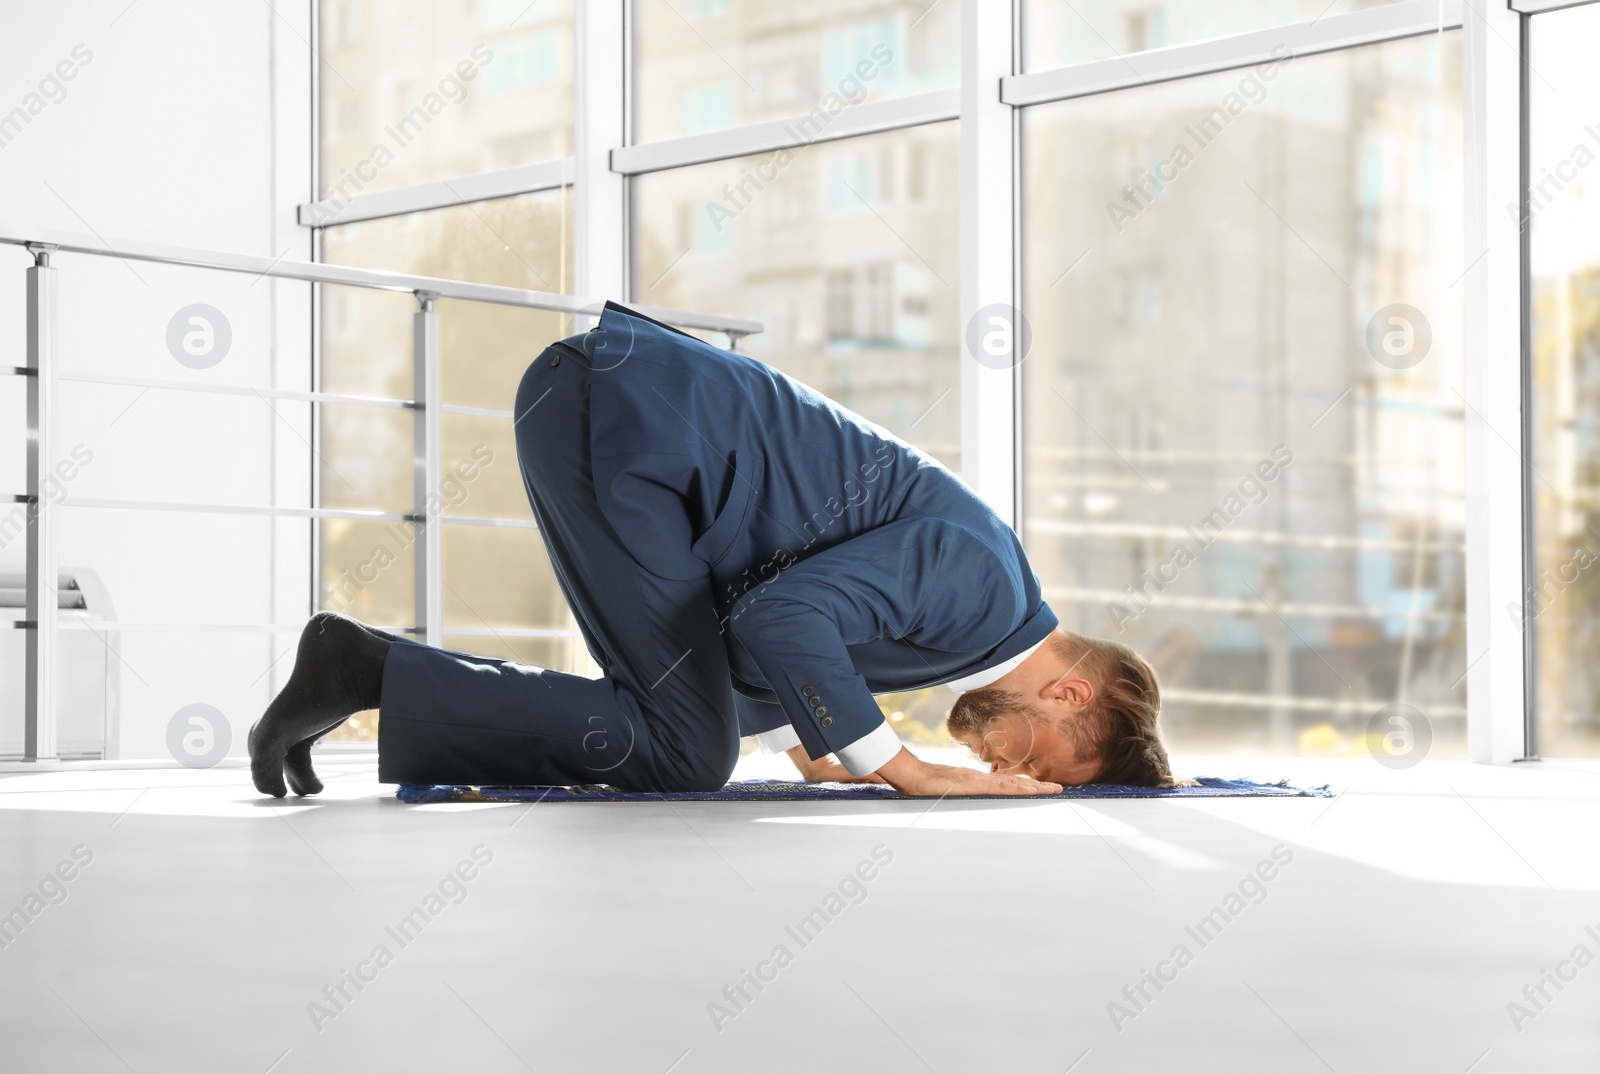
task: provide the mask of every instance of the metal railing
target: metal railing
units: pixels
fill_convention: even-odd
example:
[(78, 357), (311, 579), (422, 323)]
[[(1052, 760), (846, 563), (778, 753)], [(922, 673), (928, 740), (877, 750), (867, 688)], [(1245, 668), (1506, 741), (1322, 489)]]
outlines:
[[(430, 515), (426, 505), (442, 502), (441, 416), (448, 413), (512, 420), (511, 409), (445, 405), (441, 399), (437, 300), (449, 299), (597, 317), (604, 303), (568, 295), (384, 271), (135, 242), (111, 242), (101, 238), (0, 224), (0, 244), (24, 247), (35, 260), (26, 271), (26, 366), (0, 368), (0, 374), (26, 377), (27, 441), (26, 490), (3, 498), (27, 505), (24, 619), (9, 624), (26, 631), (23, 760), (56, 758), (55, 682), (58, 599), (55, 587), (58, 510), (63, 505), (319, 519), (332, 518), (406, 522), (415, 527), (415, 632), (426, 644), (441, 644), (444, 636), (442, 539), (439, 528), (446, 524), (533, 527), (531, 520)], [(55, 253), (82, 254), (324, 284), (411, 293), (420, 305), (413, 317), (413, 399), (395, 399), (62, 372), (56, 366), (57, 269), (50, 262)], [(269, 505), (226, 505), (128, 500), (80, 499), (52, 503), (46, 490), (55, 465), (56, 387), (60, 380), (114, 384), (152, 389), (246, 395), (300, 402), (413, 410), (414, 418), (413, 512), (407, 513)], [(735, 350), (741, 338), (764, 331), (759, 321), (637, 304), (639, 312), (681, 327), (724, 333)], [(550, 631), (511, 631), (544, 636)]]

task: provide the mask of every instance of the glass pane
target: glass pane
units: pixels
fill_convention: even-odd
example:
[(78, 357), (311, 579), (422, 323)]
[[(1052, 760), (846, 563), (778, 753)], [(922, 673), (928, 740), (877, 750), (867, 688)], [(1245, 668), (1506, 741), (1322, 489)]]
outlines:
[[(328, 262), (557, 292), (569, 292), (572, 267), (570, 192), (561, 189), (324, 229), (324, 257)], [(492, 655), (535, 654), (543, 667), (594, 674), (581, 642), (565, 636), (528, 639), (482, 633), (494, 628), (554, 630), (562, 635), (574, 629), (536, 530), (449, 526), (444, 538), (445, 619), (453, 627), (481, 632), (447, 639), (450, 647)], [(445, 299), (438, 304), (442, 392), (446, 403), (510, 410), (523, 371), (548, 343), (574, 331), (569, 315)], [(418, 306), (411, 295), (326, 286), (322, 291), (322, 388), (330, 392), (412, 398), (412, 318)], [(327, 405), (321, 409), (322, 504), (326, 506), (413, 511), (411, 412)], [(406, 523), (322, 522), (322, 605), (372, 622), (410, 625), (414, 622), (412, 537)], [(508, 418), (445, 414), (441, 422), (445, 474), (443, 514), (531, 520)], [(377, 733), (375, 712), (342, 727), (334, 739), (363, 740)]]
[(320, 75), (321, 198), (340, 200), (369, 191), (559, 158), (572, 152), (572, 9), (569, 0), (483, 0), (467, 5), (408, 0), (326, 0), (321, 4)]
[[(539, 533), (534, 530), (455, 525), (444, 528), (447, 569), (444, 610), (446, 629), (461, 628), (477, 631), (505, 628), (573, 631), (577, 628), (557, 581)], [(471, 651), (488, 653), (497, 639), (492, 636), (470, 647)]]
[(820, 109), (833, 115), (852, 105), (954, 86), (960, 79), (959, 31), (960, 4), (918, 0), (871, 0), (847, 5), (847, 9), (710, 0), (634, 0), (634, 140), (654, 141), (772, 119), (799, 116)]
[(1532, 21), (1531, 59), (1539, 73), (1530, 79), (1530, 212), (1533, 301), (1533, 481), (1538, 578), (1522, 619), (1537, 629), (1539, 749), (1544, 756), (1600, 755), (1600, 580), (1591, 568), (1600, 552), (1600, 308), (1600, 200), (1593, 182), (1596, 146), (1594, 103), (1600, 96), (1600, 74), (1592, 60), (1592, 44), (1600, 35), (1600, 7), (1588, 6), (1536, 16)]
[[(325, 262), (569, 294), (572, 277), (572, 219), (570, 190), (554, 190), (326, 228), (322, 232)], [(440, 303), (441, 388), (448, 403), (509, 408), (522, 371), (548, 342), (572, 333), (571, 317), (555, 313), (447, 300)], [(322, 390), (408, 399), (412, 395), (411, 318), (417, 304), (410, 295), (340, 287), (322, 288), (321, 360)]]
[(322, 229), (324, 260), (331, 263), (561, 293), (570, 292), (572, 219), (570, 189), (564, 188), (330, 227)]
[(411, 512), (413, 505), (413, 416), (410, 411), (330, 405), (320, 407), (321, 437), (317, 452), (321, 489), (320, 506), (327, 508)]
[(1096, 0), (1091, 4), (1069, 4), (1059, 0), (1023, 0), (1023, 35), (1025, 70), (1044, 70), (1073, 64), (1320, 18), (1391, 3), (1396, 0), (1235, 0), (1224, 4), (1211, 0)]
[(1458, 35), (1421, 38), (1029, 109), (1025, 119), (1025, 301), (1034, 345), (1024, 371), (1025, 541), (1050, 601), (1068, 628), (1123, 640), (1151, 658), (1165, 685), (1164, 725), (1177, 752), (1381, 752), (1391, 704), (1415, 706), (1431, 725), (1434, 756), (1461, 753), (1465, 732), (1463, 417), (1461, 396), (1461, 163)]
[(445, 478), (442, 487), (445, 515), (533, 520), (518, 461), (512, 421), (499, 418), (447, 414), (442, 416), (442, 455), (445, 466)]
[(378, 522), (343, 519), (329, 519), (321, 521), (321, 608), (349, 615), (375, 626), (409, 628), (414, 624), (414, 533), (404, 522)]
[(634, 182), (633, 294), (642, 302), (758, 318), (767, 331), (746, 341), (745, 349), (919, 447), (953, 469), (959, 469), (958, 266), (958, 127), (952, 122), (642, 176)]

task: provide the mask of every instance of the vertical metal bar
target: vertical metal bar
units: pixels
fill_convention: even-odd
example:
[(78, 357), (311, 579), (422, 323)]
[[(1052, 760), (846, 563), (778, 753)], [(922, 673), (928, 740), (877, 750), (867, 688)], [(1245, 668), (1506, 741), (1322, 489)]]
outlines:
[[(1529, 197), (1531, 174), (1530, 143), (1530, 68), (1531, 16), (1519, 15), (1520, 45), (1524, 62), (1520, 64), (1519, 95), (1519, 175), (1518, 214), (1522, 222), (1519, 247), (1521, 332), (1520, 370), (1523, 420), (1520, 439), (1522, 452), (1523, 586), (1526, 595), (1537, 583), (1539, 565), (1535, 513), (1537, 505), (1534, 468), (1535, 422), (1540, 416), (1534, 408), (1533, 365), (1533, 325), (1530, 204)], [(1524, 624), (1524, 759), (1537, 759), (1540, 755), (1538, 693), (1538, 620), (1522, 607)]]
[[(320, 464), (323, 443), (321, 405), (312, 401), (308, 405), (310, 421), (310, 451), (306, 460), (308, 476), (309, 505), (315, 507), (323, 506), (321, 485)], [(309, 383), (312, 391), (323, 391), (321, 371), (321, 330), (323, 322), (322, 303), (326, 292), (323, 284), (312, 283), (311, 288), (310, 316)], [(324, 608), (324, 586), (322, 578), (322, 522), (317, 519), (307, 519), (309, 578), (309, 612), (314, 613)], [(321, 261), (320, 248), (323, 229), (315, 229), (313, 241), (314, 257)]]
[(28, 378), (26, 407), (28, 427), (26, 493), (29, 497), (26, 548), (25, 616), (32, 624), (26, 632), (25, 657), (24, 761), (36, 761), (57, 757), (55, 708), (57, 591), (56, 530), (56, 505), (50, 501), (49, 489), (54, 464), (56, 275), (49, 263), (49, 249), (31, 247), (36, 264), (27, 270), (26, 335)]
[[(310, 200), (322, 198), (321, 159), (320, 61), (314, 60), (307, 64), (308, 73), (307, 124), (310, 134)], [(311, 286), (311, 314), (309, 326), (310, 385), (313, 391), (322, 391), (322, 303), (327, 292), (324, 285), (313, 282)], [(323, 529), (321, 520), (308, 519), (307, 533), (309, 549), (309, 611), (314, 613), (324, 608), (322, 539)], [(320, 463), (323, 437), (320, 405), (312, 402), (309, 406), (311, 451), (306, 461), (309, 477), (309, 505), (322, 506)], [(308, 30), (311, 56), (320, 58), (322, 0), (311, 0)], [(309, 260), (324, 262), (325, 228), (313, 228)]]
[(414, 549), (415, 591), (415, 621), (424, 643), (436, 646), (443, 644), (443, 580), (442, 471), (438, 323), (434, 307), (437, 296), (428, 292), (416, 293), (421, 308), (413, 315), (413, 391), (418, 404), (414, 414), (414, 512), (417, 516)]
[[(1011, 126), (1012, 162), (1012, 224), (1011, 233), (1013, 306), (1020, 312), (1025, 305), (1023, 291), (1025, 282), (1023, 258), (1022, 226), (1025, 210), (1024, 198), (1025, 166), (1022, 140), (1023, 108), (1008, 108)], [(1013, 366), (1011, 409), (1011, 467), (1013, 527), (1021, 535), (1025, 523), (1024, 504), (1024, 435), (1023, 374), (1020, 361)], [(1023, 40), (1023, 0), (1012, 0), (1010, 5), (1012, 21), (1012, 53), (1011, 72), (1021, 72), (1024, 67)]]

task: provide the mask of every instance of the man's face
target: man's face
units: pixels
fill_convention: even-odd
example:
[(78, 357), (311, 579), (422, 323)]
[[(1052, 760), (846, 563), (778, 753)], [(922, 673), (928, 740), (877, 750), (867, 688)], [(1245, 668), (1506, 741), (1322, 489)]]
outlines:
[(995, 714), (988, 719), (983, 731), (960, 734), (955, 736), (994, 772), (1025, 775), (1038, 780), (1076, 786), (1093, 781), (1099, 769), (1098, 758), (1079, 759), (1071, 742), (1060, 728), (1059, 719), (1072, 719), (1073, 715), (1050, 716), (1041, 712), (1029, 712), (1020, 695), (990, 686), (964, 694), (956, 703), (981, 705)]

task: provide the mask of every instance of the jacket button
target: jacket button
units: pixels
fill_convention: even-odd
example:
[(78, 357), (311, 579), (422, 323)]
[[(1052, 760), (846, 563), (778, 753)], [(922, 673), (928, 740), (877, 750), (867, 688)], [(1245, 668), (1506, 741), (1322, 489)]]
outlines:
[(552, 368), (558, 366), (561, 361), (561, 357), (558, 353), (551, 357), (550, 365)]
[(820, 706), (824, 703), (821, 698), (816, 696), (811, 696), (809, 699), (809, 703), (814, 707)]
[(825, 725), (831, 721), (827, 716), (827, 708), (824, 706), (820, 706), (816, 708), (816, 715), (824, 720)]
[(831, 717), (821, 717), (820, 723), (824, 728), (832, 726), (833, 721)]
[(810, 698), (814, 697), (817, 693), (813, 685), (805, 685), (802, 689), (802, 693), (805, 697)]

